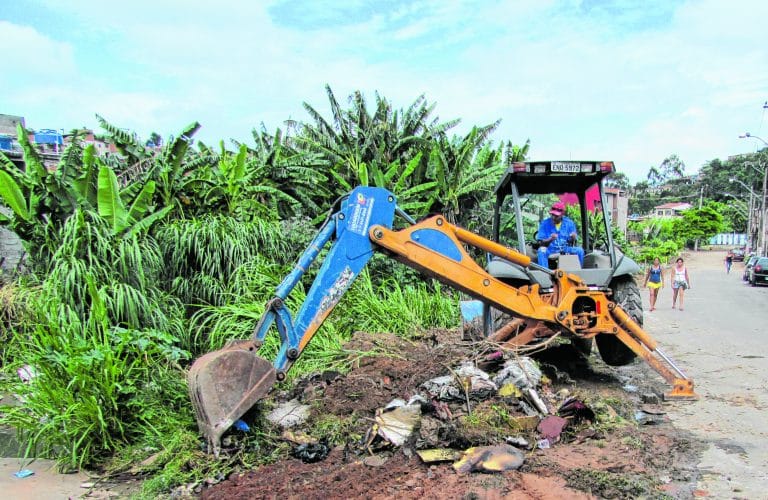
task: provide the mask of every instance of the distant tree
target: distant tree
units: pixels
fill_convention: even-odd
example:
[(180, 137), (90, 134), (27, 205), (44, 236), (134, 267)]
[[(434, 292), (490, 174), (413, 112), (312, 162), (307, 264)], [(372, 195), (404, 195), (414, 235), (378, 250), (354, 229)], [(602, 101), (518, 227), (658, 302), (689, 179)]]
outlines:
[(628, 177), (624, 173), (620, 172), (613, 172), (607, 176), (605, 182), (605, 186), (615, 188), (626, 190), (630, 189), (630, 183)]
[(723, 230), (724, 226), (723, 217), (719, 210), (718, 204), (714, 203), (708, 203), (700, 209), (692, 209), (684, 211), (682, 217), (675, 220), (673, 225), (675, 234), (689, 243), (696, 240), (705, 241)]
[(655, 187), (660, 186), (671, 180), (685, 178), (685, 165), (677, 155), (673, 154), (663, 160), (661, 164), (657, 167), (654, 166), (650, 167), (647, 177), (648, 182), (650, 185)]
[(163, 145), (163, 141), (162, 136), (155, 132), (152, 132), (149, 138), (146, 143), (147, 148), (148, 147), (160, 147)]

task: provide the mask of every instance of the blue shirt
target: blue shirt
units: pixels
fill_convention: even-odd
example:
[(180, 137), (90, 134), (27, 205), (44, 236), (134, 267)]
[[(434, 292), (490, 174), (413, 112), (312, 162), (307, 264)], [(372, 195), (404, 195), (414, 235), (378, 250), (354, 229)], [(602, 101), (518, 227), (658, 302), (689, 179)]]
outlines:
[(557, 233), (557, 239), (548, 244), (549, 252), (555, 252), (564, 249), (569, 246), (568, 243), (571, 233), (577, 232), (575, 224), (570, 218), (563, 216), (559, 230), (556, 229), (555, 224), (551, 217), (544, 219), (540, 224), (537, 234), (537, 238), (540, 240), (545, 240), (551, 237), (552, 233)]

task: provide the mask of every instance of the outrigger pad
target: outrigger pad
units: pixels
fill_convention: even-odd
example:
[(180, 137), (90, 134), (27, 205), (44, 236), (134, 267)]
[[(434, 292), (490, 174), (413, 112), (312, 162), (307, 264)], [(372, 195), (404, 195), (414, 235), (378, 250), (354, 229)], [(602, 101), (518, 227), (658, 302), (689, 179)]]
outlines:
[(205, 435), (215, 454), (219, 452), (221, 438), (228, 428), (271, 390), (276, 378), (276, 371), (271, 363), (257, 356), (254, 344), (250, 341), (242, 341), (219, 350), (208, 353), (196, 360), (190, 369), (188, 376), (189, 391), (201, 433)]

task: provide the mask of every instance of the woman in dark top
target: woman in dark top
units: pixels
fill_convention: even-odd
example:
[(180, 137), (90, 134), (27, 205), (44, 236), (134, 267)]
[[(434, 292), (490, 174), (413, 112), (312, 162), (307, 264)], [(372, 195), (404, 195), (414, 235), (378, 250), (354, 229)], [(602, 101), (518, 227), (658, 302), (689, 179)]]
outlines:
[(649, 287), (649, 295), (650, 311), (654, 311), (659, 289), (663, 287), (663, 276), (659, 258), (654, 258), (652, 266), (648, 270), (645, 280), (644, 286)]

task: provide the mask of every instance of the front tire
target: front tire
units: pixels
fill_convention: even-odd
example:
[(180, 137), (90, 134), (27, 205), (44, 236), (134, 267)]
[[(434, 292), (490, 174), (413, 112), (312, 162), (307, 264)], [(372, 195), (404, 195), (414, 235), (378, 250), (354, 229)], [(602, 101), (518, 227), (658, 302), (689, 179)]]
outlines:
[[(623, 276), (615, 279), (610, 285), (613, 292), (613, 300), (642, 327), (643, 321), (643, 314), (641, 294), (638, 286), (631, 276)], [(623, 366), (632, 362), (637, 355), (614, 334), (598, 334), (595, 338), (598, 350), (603, 361), (610, 366)]]

